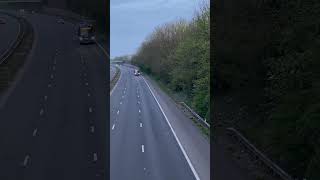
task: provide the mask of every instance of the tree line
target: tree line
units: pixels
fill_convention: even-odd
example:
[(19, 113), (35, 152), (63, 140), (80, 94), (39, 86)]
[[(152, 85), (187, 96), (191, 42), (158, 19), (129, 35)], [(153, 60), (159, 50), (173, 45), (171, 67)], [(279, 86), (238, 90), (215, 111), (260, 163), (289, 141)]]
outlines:
[(182, 19), (159, 26), (149, 35), (132, 58), (132, 62), (141, 68), (141, 70), (149, 74), (154, 77), (173, 93), (177, 94), (193, 108), (194, 108), (197, 113), (208, 120), (210, 119), (209, 111), (210, 107), (210, 51), (210, 9), (208, 1), (207, 3), (203, 3), (190, 22)]
[[(214, 69), (215, 91), (224, 92), (238, 92), (242, 89), (254, 89), (263, 92), (263, 100), (257, 102), (256, 106), (261, 105), (262, 109), (254, 120), (249, 122), (254, 125), (242, 128), (249, 137), (275, 161), (292, 175), (300, 178), (305, 177), (311, 180), (320, 179), (320, 78), (320, 10), (320, 0), (287, 0), (281, 1), (273, 0), (253, 1), (249, 0), (238, 2), (227, 0), (215, 10), (219, 17), (216, 22), (218, 28), (214, 40), (217, 45), (215, 52), (216, 63)], [(259, 99), (257, 93), (250, 93), (252, 98)]]

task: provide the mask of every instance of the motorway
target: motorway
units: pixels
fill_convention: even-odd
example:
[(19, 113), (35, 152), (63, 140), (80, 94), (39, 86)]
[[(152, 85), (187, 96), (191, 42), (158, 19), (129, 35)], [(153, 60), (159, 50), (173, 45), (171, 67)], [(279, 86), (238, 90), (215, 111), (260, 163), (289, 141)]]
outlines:
[(10, 16), (3, 14), (0, 11), (0, 19), (2, 19), (6, 21), (6, 23), (4, 24), (0, 24), (0, 41), (1, 39), (0, 46), (0, 56), (7, 50), (16, 39), (18, 35), (19, 31), (19, 24), (18, 20)]
[(76, 39), (74, 26), (70, 23), (58, 24), (56, 18), (45, 15), (35, 14), (29, 14), (25, 16), (33, 26), (35, 33), (35, 40), (25, 66), (18, 76), (16, 81), (2, 98), (0, 102), (0, 180), (68, 180), (72, 179), (83, 180), (106, 179), (108, 170), (107, 163), (109, 158), (106, 137), (107, 128), (109, 92), (106, 86), (109, 82), (108, 64), (107, 59), (100, 49), (95, 45), (80, 46)]
[(110, 98), (110, 148), (111, 180), (118, 180), (126, 179), (135, 180), (163, 180), (167, 179), (178, 180), (178, 179), (189, 180), (198, 179), (209, 180), (210, 174), (210, 151), (209, 140), (202, 135), (198, 128), (194, 126), (190, 119), (186, 118), (175, 106), (163, 93), (159, 88), (145, 77), (133, 75), (133, 68), (121, 65), (120, 67), (121, 73), (119, 80), (112, 92)]

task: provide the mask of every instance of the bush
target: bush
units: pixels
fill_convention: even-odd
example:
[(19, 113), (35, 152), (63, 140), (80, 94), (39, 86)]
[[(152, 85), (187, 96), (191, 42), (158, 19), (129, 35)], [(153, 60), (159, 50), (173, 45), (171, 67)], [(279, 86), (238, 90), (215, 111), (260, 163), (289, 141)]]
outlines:
[(187, 100), (200, 116), (209, 118), (209, 110), (210, 92), (209, 90), (210, 78), (210, 11), (209, 4), (205, 3), (199, 10), (191, 22), (187, 22), (183, 20), (165, 24), (156, 28), (153, 33), (149, 36), (141, 46), (138, 51), (133, 57), (133, 62), (141, 68), (141, 70), (151, 74), (155, 76), (174, 92), (183, 94), (187, 96)]

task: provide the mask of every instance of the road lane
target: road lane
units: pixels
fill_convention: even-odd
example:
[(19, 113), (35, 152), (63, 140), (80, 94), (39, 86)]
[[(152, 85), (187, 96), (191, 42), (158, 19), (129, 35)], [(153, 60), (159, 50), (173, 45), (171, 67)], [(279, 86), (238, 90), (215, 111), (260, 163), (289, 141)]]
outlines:
[(74, 27), (71, 23), (59, 24), (54, 16), (38, 15), (28, 15), (27, 18), (34, 27), (37, 43), (34, 52), (29, 60), (30, 64), (8, 98), (0, 112), (1, 121), (0, 134), (0, 179), (52, 180), (57, 179), (106, 179), (107, 144), (106, 140), (106, 124), (109, 95), (105, 86), (107, 79), (107, 61), (96, 45), (81, 46), (75, 41)]
[(133, 76), (133, 69), (123, 66), (120, 67), (122, 75), (116, 88), (110, 98), (111, 102), (110, 127), (116, 126), (110, 133), (111, 141), (111, 149), (110, 154), (111, 162), (111, 179), (170, 179), (196, 179), (174, 136), (160, 109), (150, 91), (144, 83), (142, 77)]

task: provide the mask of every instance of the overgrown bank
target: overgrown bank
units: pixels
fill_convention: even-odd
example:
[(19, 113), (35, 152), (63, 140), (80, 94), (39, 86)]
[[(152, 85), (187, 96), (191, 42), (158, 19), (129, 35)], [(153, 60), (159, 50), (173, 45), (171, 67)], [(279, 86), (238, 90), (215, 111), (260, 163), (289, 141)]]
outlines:
[(142, 71), (151, 75), (161, 82), (165, 86), (170, 89), (173, 93), (177, 94), (192, 107), (203, 117), (205, 117), (208, 121), (210, 118), (210, 86), (209, 88), (210, 77), (210, 8), (208, 3), (201, 6), (200, 10), (196, 14), (193, 19), (189, 22), (182, 20), (171, 23), (165, 24), (156, 28), (152, 34), (143, 42), (138, 51), (132, 58), (132, 63), (140, 67)]
[[(234, 115), (232, 125), (240, 129), (263, 151), (282, 167), (295, 177), (315, 180), (320, 179), (320, 130), (320, 103), (320, 63), (319, 59), (320, 35), (320, 2), (315, 0), (301, 1), (297, 0), (287, 1), (249, 1), (237, 2), (226, 0), (223, 7), (217, 8), (216, 15), (218, 25), (216, 39), (215, 57), (217, 58), (214, 70), (215, 84), (214, 88), (216, 93), (214, 98), (221, 96), (227, 96), (230, 100), (229, 104), (234, 106), (231, 112), (239, 111), (239, 115)], [(228, 103), (222, 101), (215, 108)]]

